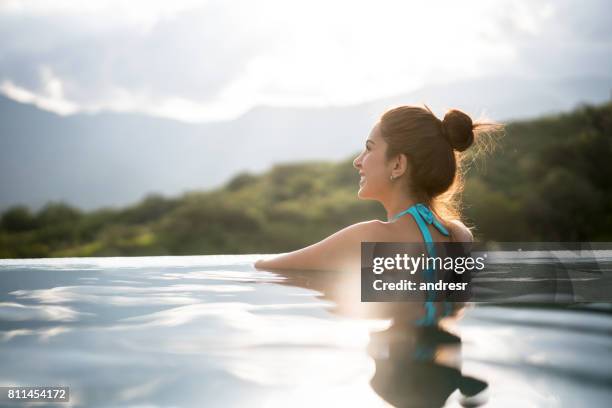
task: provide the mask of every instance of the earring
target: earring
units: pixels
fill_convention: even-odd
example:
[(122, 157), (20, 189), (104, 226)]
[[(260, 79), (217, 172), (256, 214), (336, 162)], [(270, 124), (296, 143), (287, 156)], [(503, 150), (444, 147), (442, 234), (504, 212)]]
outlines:
[(391, 182), (392, 181), (393, 181), (395, 177), (392, 175), (390, 177)]

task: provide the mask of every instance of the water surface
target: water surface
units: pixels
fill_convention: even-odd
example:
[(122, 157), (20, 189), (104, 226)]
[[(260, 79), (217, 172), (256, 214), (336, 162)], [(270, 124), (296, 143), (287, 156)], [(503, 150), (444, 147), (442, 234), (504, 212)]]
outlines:
[(612, 398), (612, 321), (608, 305), (524, 305), (520, 307), (467, 304), (433, 327), (416, 327), (411, 323), (422, 314), (422, 307), (415, 303), (368, 304), (359, 302), (359, 277), (343, 273), (274, 273), (253, 270), (254, 256), (199, 256), (189, 257), (75, 258), (26, 260), (0, 260), (0, 386), (69, 385), (72, 402), (58, 406), (108, 407), (121, 406), (274, 407), (305, 406), (495, 406), (547, 407), (608, 406)]

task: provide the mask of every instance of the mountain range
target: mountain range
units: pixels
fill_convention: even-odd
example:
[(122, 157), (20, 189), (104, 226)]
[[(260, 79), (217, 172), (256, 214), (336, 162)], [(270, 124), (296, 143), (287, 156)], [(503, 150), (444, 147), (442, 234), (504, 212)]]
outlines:
[(409, 93), (350, 106), (303, 108), (259, 106), (233, 120), (193, 124), (139, 114), (105, 112), (62, 116), (0, 96), (0, 212), (15, 204), (24, 204), (36, 211), (49, 201), (62, 201), (86, 210), (104, 207), (119, 207), (139, 200), (149, 194), (177, 195), (187, 191), (215, 188), (240, 172), (261, 172), (276, 163), (312, 160), (340, 160), (359, 151), (377, 118), (388, 108), (404, 104), (426, 104), (441, 118), (446, 108), (457, 107), (477, 118), (483, 114), (496, 121), (531, 118), (570, 109), (582, 103), (601, 103), (611, 98), (612, 76), (557, 79), (486, 78), (428, 86)]

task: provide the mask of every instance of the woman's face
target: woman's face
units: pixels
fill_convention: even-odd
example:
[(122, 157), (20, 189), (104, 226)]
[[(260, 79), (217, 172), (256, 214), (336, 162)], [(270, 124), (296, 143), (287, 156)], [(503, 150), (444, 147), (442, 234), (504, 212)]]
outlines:
[(357, 196), (362, 199), (380, 199), (390, 187), (390, 183), (391, 168), (385, 156), (387, 148), (387, 144), (380, 133), (380, 124), (376, 123), (365, 143), (365, 148), (357, 158), (353, 162), (354, 167), (358, 169), (361, 177), (359, 184), (360, 188)]

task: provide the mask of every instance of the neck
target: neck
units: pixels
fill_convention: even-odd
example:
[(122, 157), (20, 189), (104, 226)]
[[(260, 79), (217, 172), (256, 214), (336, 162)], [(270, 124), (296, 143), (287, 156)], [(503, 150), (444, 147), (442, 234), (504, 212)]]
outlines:
[(387, 213), (387, 220), (391, 221), (394, 216), (404, 210), (419, 202), (416, 197), (408, 193), (406, 193), (398, 189), (391, 191), (389, 195), (386, 199), (381, 201)]

